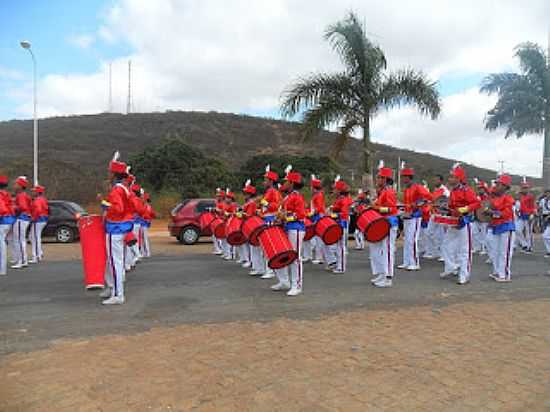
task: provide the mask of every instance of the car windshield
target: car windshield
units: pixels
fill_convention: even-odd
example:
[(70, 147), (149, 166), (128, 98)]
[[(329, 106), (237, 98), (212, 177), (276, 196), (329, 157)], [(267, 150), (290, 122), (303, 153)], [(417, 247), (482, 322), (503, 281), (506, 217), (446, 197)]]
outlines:
[(67, 204), (72, 210), (81, 215), (86, 215), (87, 213), (87, 212), (83, 207), (76, 203), (72, 202), (66, 202), (66, 206)]
[(181, 209), (183, 207), (191, 200), (189, 199), (187, 199), (178, 204), (171, 212), (172, 216), (175, 216)]

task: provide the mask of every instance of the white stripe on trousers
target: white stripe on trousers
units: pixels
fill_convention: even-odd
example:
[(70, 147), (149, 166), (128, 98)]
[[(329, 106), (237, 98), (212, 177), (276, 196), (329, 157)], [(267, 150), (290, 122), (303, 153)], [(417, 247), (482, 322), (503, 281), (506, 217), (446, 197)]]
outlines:
[(107, 250), (107, 254), (109, 270), (106, 273), (106, 283), (111, 289), (111, 296), (124, 297), (125, 258), (125, 253), (124, 234), (106, 234)]

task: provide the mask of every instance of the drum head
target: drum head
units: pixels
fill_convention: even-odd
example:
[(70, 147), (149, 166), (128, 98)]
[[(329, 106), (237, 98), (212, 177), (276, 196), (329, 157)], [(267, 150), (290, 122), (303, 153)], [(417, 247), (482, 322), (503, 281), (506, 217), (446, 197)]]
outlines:
[(224, 239), (225, 237), (225, 222), (221, 222), (214, 227), (214, 231), (213, 232), (215, 237), (219, 239)]
[(343, 235), (343, 230), (341, 226), (339, 225), (334, 225), (326, 229), (322, 237), (323, 242), (327, 245), (332, 245), (338, 242)]
[(298, 257), (297, 252), (293, 250), (289, 251), (282, 252), (276, 255), (269, 260), (268, 265), (271, 269), (275, 270), (283, 268), (293, 263)]
[(261, 226), (252, 231), (248, 240), (251, 245), (256, 247), (260, 245), (259, 239), (258, 237), (261, 232), (265, 227), (266, 226)]
[(386, 219), (382, 218), (383, 219), (378, 219), (370, 223), (367, 227), (365, 231), (365, 236), (366, 240), (372, 243), (376, 243), (384, 239), (388, 234), (390, 230), (390, 223)]
[(227, 241), (230, 245), (235, 246), (239, 246), (244, 244), (247, 240), (243, 233), (240, 231), (236, 232), (233, 232), (228, 235), (227, 236)]

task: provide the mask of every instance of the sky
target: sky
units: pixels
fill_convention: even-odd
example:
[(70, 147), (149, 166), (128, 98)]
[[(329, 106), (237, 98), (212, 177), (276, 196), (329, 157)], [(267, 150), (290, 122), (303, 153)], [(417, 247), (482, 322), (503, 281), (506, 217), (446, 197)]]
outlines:
[(414, 0), (230, 0), (47, 0), (2, 0), (0, 4), (0, 120), (32, 118), (32, 60), (28, 52), (19, 46), (21, 40), (30, 40), (38, 65), (38, 114), (40, 118), (61, 115), (98, 113), (109, 110), (108, 73), (111, 64), (113, 88), (112, 111), (125, 113), (128, 76), (127, 60), (132, 60), (133, 111), (193, 110), (230, 112), (278, 118), (281, 93), (294, 79), (312, 72), (335, 72), (343, 68), (323, 36), (326, 27), (353, 11), (363, 18), (369, 38), (384, 49), (391, 70), (409, 66), (424, 71), (432, 80), (437, 81), (443, 104), (442, 114), (437, 121), (421, 117), (413, 108), (394, 109), (377, 115), (372, 122), (374, 141), (423, 152), (427, 152), (494, 169), (503, 161), (506, 172), (537, 176), (541, 174), (542, 136), (504, 139), (504, 131), (486, 132), (483, 126), (484, 115), (495, 104), (495, 97), (479, 94), (479, 83), (490, 72), (518, 70), (513, 55), (514, 46), (525, 41), (534, 41), (546, 47), (548, 39), (550, 4), (549, 0)]

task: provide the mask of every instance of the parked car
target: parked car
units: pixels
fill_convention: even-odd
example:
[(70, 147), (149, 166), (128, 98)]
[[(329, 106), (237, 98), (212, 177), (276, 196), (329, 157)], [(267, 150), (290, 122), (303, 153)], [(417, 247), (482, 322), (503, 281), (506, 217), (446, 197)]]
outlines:
[(70, 243), (79, 240), (78, 221), (82, 215), (87, 215), (87, 212), (79, 205), (73, 202), (58, 200), (49, 200), (49, 217), (48, 222), (43, 232), (43, 237), (54, 238), (57, 242), (64, 243)]
[(201, 231), (199, 220), (200, 215), (206, 210), (215, 208), (215, 199), (187, 199), (177, 205), (171, 212), (171, 220), (168, 226), (170, 235), (176, 237), (181, 244), (191, 245), (197, 242), (201, 236), (212, 236), (212, 232), (208, 229)]

